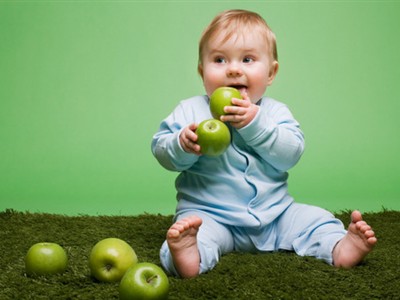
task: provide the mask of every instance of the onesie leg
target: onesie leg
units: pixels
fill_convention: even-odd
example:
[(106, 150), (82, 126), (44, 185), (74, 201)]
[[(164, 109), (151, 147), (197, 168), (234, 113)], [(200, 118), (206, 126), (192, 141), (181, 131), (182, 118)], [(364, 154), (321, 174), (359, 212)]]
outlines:
[(345, 230), (342, 222), (333, 216), (330, 212), (318, 207), (302, 204), (293, 203), (278, 220), (277, 228), (278, 236), (278, 245), (279, 249), (294, 250), (299, 256), (312, 256), (325, 261), (329, 264), (332, 264), (332, 252), (337, 242), (345, 236), (347, 231)]
[[(197, 246), (200, 257), (199, 273), (203, 273), (212, 269), (217, 263), (222, 254), (233, 251), (233, 239), (232, 234), (228, 228), (212, 219), (211, 217), (206, 214), (196, 211), (192, 211), (190, 212), (186, 212), (176, 217), (176, 222), (171, 228), (181, 220), (194, 215), (202, 219), (202, 223), (197, 233)], [(162, 246), (160, 252), (160, 259), (162, 265), (167, 272), (176, 276), (181, 276), (174, 264), (174, 262), (170, 247), (167, 241), (165, 241)]]

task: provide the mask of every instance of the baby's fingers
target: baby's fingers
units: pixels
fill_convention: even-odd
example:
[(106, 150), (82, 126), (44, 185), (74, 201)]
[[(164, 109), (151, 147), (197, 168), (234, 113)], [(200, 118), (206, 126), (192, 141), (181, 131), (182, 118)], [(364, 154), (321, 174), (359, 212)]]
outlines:
[(180, 136), (180, 141), (181, 145), (184, 150), (184, 151), (196, 154), (199, 154), (200, 148), (200, 146), (196, 143), (198, 138), (195, 132), (195, 129), (196, 131), (198, 125), (196, 124), (192, 124), (183, 130)]
[[(227, 115), (224, 116), (237, 115), (244, 115), (247, 111), (248, 108), (247, 107), (233, 106), (225, 106), (224, 111)], [(241, 99), (240, 101), (242, 101)]]
[(190, 142), (196, 142), (198, 138), (198, 137), (194, 131), (192, 130), (187, 130), (185, 134), (186, 139)]
[(234, 106), (243, 107), (248, 107), (252, 104), (250, 100), (247, 98), (246, 100), (245, 98), (243, 99), (232, 98), (232, 100), (231, 101)]

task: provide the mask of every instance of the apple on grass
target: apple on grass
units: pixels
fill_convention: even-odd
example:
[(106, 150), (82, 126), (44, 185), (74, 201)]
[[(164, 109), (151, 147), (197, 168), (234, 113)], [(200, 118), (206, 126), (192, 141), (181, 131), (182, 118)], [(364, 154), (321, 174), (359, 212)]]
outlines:
[(45, 242), (41, 242), (35, 244), (31, 246), (27, 253), (25, 257), (25, 266), (26, 272), (29, 276), (38, 275), (38, 276), (45, 275), (50, 275), (64, 272), (66, 270), (68, 262), (68, 258), (66, 253), (64, 249), (59, 245), (55, 243)]
[(169, 281), (167, 276), (161, 268), (155, 264), (143, 262), (135, 265), (127, 271), (120, 282), (119, 291), (119, 296), (121, 300), (128, 300), (133, 299), (137, 300), (144, 299), (150, 300), (159, 299), (167, 299), (169, 291)]
[(231, 140), (231, 136), (230, 131), (226, 124), (216, 119), (209, 119), (201, 122), (195, 132), (198, 137), (197, 144), (200, 145), (200, 152), (205, 155), (212, 156), (218, 156), (225, 152), (229, 145)]
[(89, 258), (89, 267), (93, 277), (102, 282), (115, 282), (119, 281), (130, 267), (137, 263), (137, 255), (131, 246), (123, 240), (116, 238), (107, 238), (98, 242), (92, 249)]
[(214, 91), (210, 97), (210, 109), (211, 113), (214, 118), (219, 120), (221, 116), (226, 114), (224, 111), (224, 107), (227, 106), (233, 106), (232, 101), (231, 103), (232, 98), (242, 99), (242, 97), (240, 91), (235, 88), (231, 87), (220, 87), (215, 90)]

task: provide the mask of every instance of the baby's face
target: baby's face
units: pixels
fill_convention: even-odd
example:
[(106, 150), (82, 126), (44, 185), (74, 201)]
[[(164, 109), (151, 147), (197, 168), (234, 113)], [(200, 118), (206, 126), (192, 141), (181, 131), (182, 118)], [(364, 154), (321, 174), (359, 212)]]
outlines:
[(242, 91), (246, 91), (251, 101), (255, 104), (263, 95), (268, 85), (270, 85), (275, 77), (278, 66), (277, 62), (273, 60), (266, 41), (258, 31), (256, 30), (245, 34), (235, 34), (225, 42), (223, 32), (211, 38), (205, 46), (203, 52), (202, 63), (199, 67), (199, 71), (202, 78), (207, 95), (210, 96), (215, 89), (222, 86), (229, 86), (234, 87)]

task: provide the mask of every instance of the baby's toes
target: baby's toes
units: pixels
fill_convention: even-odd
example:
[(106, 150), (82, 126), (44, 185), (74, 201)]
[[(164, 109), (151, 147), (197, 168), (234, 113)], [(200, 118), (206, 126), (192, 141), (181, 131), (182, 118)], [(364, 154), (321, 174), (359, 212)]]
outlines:
[(179, 220), (174, 224), (179, 227), (181, 232), (185, 231), (186, 230), (190, 227), (189, 221), (186, 219), (183, 219)]
[(174, 224), (169, 228), (171, 229), (179, 232), (180, 233), (184, 232), (186, 227), (184, 222), (178, 222)]
[(366, 232), (371, 230), (371, 226), (370, 226), (366, 224), (362, 226), (361, 226), (359, 230), (363, 233), (365, 234)]
[(180, 231), (174, 228), (170, 228), (167, 233), (167, 239), (175, 239), (179, 238), (180, 234)]
[(375, 237), (375, 234), (373, 230), (368, 230), (363, 234), (368, 238)]
[(356, 224), (356, 226), (357, 230), (361, 230), (362, 227), (367, 226), (369, 225), (364, 221), (362, 220), (363, 221), (358, 221)]

